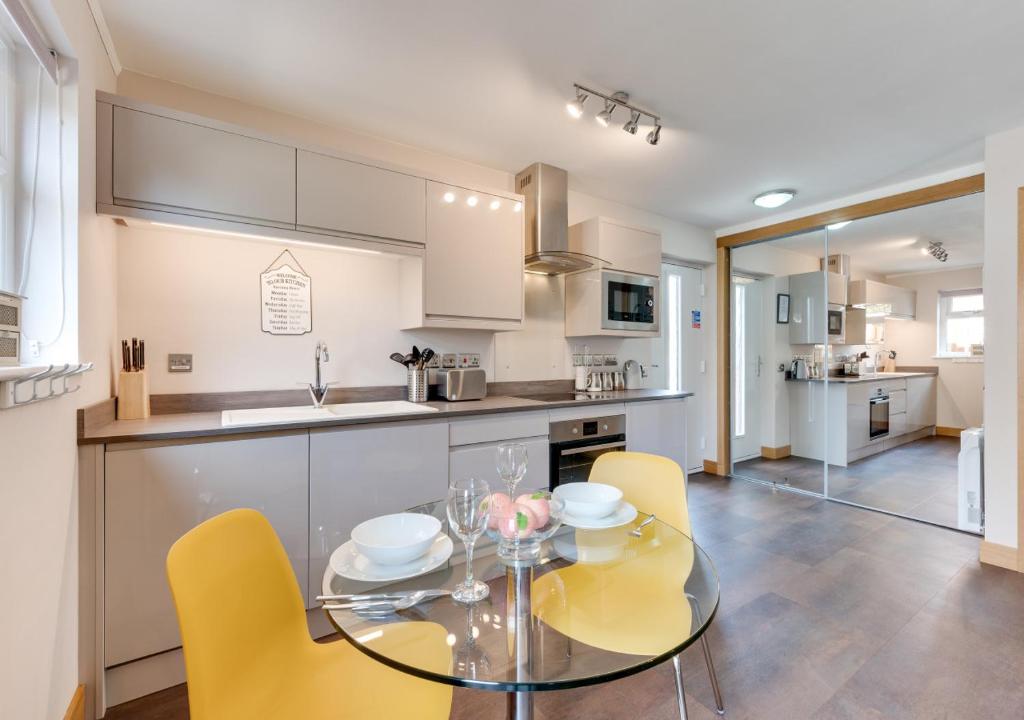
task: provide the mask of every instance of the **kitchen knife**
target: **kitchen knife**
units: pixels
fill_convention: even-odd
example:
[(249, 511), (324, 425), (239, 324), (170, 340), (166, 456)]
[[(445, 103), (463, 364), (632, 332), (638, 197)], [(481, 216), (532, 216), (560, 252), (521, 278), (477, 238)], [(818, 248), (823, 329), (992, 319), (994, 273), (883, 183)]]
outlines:
[(145, 367), (145, 345), (144, 340), (140, 340), (139, 345), (139, 369), (144, 371)]

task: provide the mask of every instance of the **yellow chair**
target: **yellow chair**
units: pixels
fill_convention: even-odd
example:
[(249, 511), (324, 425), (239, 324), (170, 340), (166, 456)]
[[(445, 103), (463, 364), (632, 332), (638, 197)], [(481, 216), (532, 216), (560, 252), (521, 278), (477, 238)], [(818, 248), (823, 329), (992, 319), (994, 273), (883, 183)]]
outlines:
[[(664, 653), (675, 644), (674, 639), (689, 633), (695, 621), (690, 605), (679, 602), (686, 595), (683, 582), (693, 564), (693, 547), (676, 533), (655, 543), (630, 537), (620, 555), (600, 564), (578, 563), (540, 576), (534, 584), (532, 598), (535, 615), (548, 625), (571, 638), (602, 649), (630, 654), (653, 655)], [(624, 499), (642, 512), (655, 514), (659, 519), (690, 537), (691, 531), (686, 499), (685, 474), (675, 461), (659, 456), (634, 452), (617, 452), (600, 455), (591, 470), (590, 481), (612, 485), (622, 490)], [(700, 636), (719, 715), (725, 712), (707, 638)], [(685, 699), (679, 656), (673, 657), (680, 717), (686, 719)], [(590, 531), (577, 531), (577, 544), (586, 546)]]
[[(191, 720), (227, 720), (260, 718), (290, 720), (392, 717), (447, 719), (450, 715), (452, 692), (449, 686), (412, 677), (378, 663), (345, 641), (322, 644), (314, 642), (309, 635), (303, 603), (290, 562), (270, 523), (259, 513), (248, 509), (230, 511), (206, 521), (179, 539), (168, 552), (167, 571), (180, 625), (187, 676)], [(375, 648), (391, 656), (400, 648), (404, 659), (442, 674), (449, 671), (452, 660), (444, 629), (435, 623), (411, 622), (380, 625), (381, 636), (372, 642)]]

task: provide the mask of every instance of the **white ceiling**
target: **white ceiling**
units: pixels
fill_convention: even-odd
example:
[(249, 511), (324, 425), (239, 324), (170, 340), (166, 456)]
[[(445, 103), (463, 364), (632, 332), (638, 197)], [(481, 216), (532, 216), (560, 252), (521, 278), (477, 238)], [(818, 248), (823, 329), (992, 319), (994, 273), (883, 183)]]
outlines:
[[(842, 228), (828, 232), (828, 254), (848, 254), (857, 270), (884, 275), (912, 272), (947, 270), (960, 267), (981, 265), (983, 261), (984, 195), (982, 193), (854, 221)], [(772, 241), (771, 246), (785, 248), (820, 258), (825, 254), (824, 230)], [(944, 264), (920, 251), (927, 248), (929, 241), (941, 242), (950, 255)]]
[[(778, 186), (798, 188), (797, 207), (981, 160), (984, 135), (1024, 123), (1024, 4), (1017, 0), (862, 0), (858, 2), (787, 0), (772, 3), (642, 0), (522, 0), (518, 2), (305, 0), (277, 3), (244, 0), (100, 0), (118, 55), (126, 68), (275, 109), (409, 143), (513, 173), (537, 159), (569, 169), (574, 188), (717, 229), (771, 214), (749, 203), (755, 193)], [(626, 118), (603, 130), (589, 117), (573, 122), (563, 109), (575, 81), (609, 91), (622, 90), (663, 117), (662, 143), (656, 148), (617, 129)]]

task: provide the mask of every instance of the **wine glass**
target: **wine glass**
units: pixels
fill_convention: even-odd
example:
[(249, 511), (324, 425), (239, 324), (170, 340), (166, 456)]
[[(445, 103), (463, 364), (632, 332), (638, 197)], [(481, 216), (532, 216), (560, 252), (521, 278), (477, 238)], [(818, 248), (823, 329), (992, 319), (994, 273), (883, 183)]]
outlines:
[(447, 513), (451, 529), (463, 540), (466, 550), (466, 580), (454, 589), (451, 596), (455, 601), (463, 603), (472, 603), (486, 598), (489, 593), (489, 586), (473, 577), (473, 554), (474, 544), (487, 527), (490, 509), (490, 489), (485, 481), (472, 478), (466, 478), (450, 483), (447, 502)]
[(496, 468), (499, 476), (505, 484), (510, 498), (515, 498), (515, 488), (525, 475), (527, 470), (528, 458), (527, 446), (520, 443), (500, 443), (496, 451)]

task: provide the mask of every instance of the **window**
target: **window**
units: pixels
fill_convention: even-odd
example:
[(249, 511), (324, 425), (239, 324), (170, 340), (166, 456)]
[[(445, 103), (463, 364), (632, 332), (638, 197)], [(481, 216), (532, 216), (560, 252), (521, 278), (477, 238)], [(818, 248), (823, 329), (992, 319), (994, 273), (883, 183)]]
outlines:
[(938, 297), (938, 338), (937, 357), (964, 357), (972, 355), (972, 346), (984, 347), (984, 302), (981, 288), (968, 290), (940, 291)]
[(14, 56), (11, 43), (4, 32), (0, 29), (0, 290), (16, 290), (15, 283), (17, 282), (15, 250), (14, 227), (15, 186), (16, 168), (14, 162), (15, 71)]

